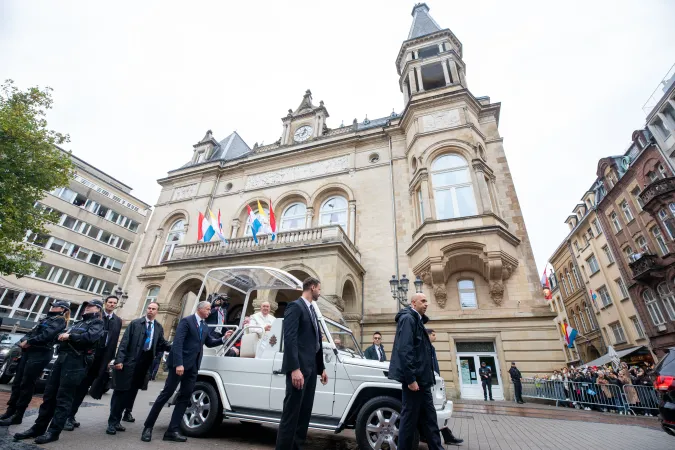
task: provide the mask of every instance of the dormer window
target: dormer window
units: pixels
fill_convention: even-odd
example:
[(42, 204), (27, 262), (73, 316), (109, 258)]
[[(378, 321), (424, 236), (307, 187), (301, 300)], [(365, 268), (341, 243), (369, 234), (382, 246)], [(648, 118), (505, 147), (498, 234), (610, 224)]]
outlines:
[(196, 164), (203, 162), (205, 159), (205, 153), (206, 155), (205, 149), (204, 151), (200, 151), (196, 153), (195, 161), (195, 165)]

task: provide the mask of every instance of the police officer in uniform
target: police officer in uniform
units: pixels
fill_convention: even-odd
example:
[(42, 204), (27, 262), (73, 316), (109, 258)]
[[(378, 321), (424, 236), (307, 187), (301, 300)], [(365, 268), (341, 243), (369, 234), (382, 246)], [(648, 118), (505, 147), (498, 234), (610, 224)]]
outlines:
[(13, 381), (11, 397), (7, 403), (8, 407), (6, 411), (0, 418), (0, 426), (6, 426), (22, 423), (23, 415), (31, 400), (35, 389), (35, 384), (52, 357), (57, 337), (65, 328), (70, 316), (69, 302), (61, 300), (55, 300), (46, 316), (28, 333), (20, 340), (19, 345), (22, 349), (22, 355)]
[(522, 399), (522, 375), (518, 368), (516, 367), (516, 363), (512, 361), (512, 365), (509, 371), (510, 376), (514, 386), (514, 390), (515, 398), (518, 404), (522, 404), (526, 403)]
[(491, 367), (487, 366), (485, 361), (482, 361), (479, 370), (479, 374), (481, 381), (483, 391), (484, 395), (484, 400), (487, 401), (488, 399), (488, 391), (489, 393), (489, 397), (490, 401), (494, 401), (492, 394), (491, 384), (492, 380), (492, 376)]
[(75, 394), (87, 373), (88, 366), (92, 363), (95, 351), (104, 330), (103, 322), (101, 318), (101, 310), (103, 306), (101, 300), (93, 300), (83, 304), (84, 312), (82, 319), (76, 323), (65, 332), (59, 335), (58, 358), (53, 367), (44, 392), (43, 402), (39, 410), (39, 414), (33, 426), (24, 432), (15, 434), (14, 439), (19, 440), (35, 438), (35, 444), (44, 444), (58, 440), (70, 412)]

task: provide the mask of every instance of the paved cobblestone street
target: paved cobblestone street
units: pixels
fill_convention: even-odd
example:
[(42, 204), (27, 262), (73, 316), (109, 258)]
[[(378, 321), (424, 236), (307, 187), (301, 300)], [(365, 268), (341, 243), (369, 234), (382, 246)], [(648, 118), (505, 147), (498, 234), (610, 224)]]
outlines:
[[(633, 449), (638, 442), (639, 448), (647, 450), (665, 450), (674, 448), (675, 440), (660, 430), (655, 418), (629, 417), (587, 412), (530, 404), (519, 406), (509, 402), (497, 402), (490, 404), (470, 401), (456, 404), (451, 424), (454, 434), (466, 440), (460, 447), (448, 446), (447, 449), (482, 450), (531, 450), (564, 448), (568, 450), (596, 448)], [(136, 423), (124, 424), (128, 430), (111, 437), (104, 433), (110, 396), (106, 394), (100, 402), (87, 397), (78, 417), (83, 426), (73, 432), (63, 432), (60, 440), (43, 447), (58, 450), (89, 450), (93, 448), (122, 450), (143, 448), (166, 449), (213, 449), (217, 448), (262, 450), (274, 448), (277, 427), (248, 425), (235, 421), (227, 420), (211, 435), (203, 439), (190, 438), (186, 444), (163, 442), (161, 437), (168, 424), (170, 413), (168, 408), (161, 414), (154, 432), (152, 444), (148, 446), (140, 441), (143, 420), (149, 409), (149, 405), (161, 388), (161, 383), (155, 381), (147, 392), (140, 392), (134, 410)], [(307, 450), (348, 450), (357, 449), (353, 431), (346, 431), (337, 435), (331, 433), (310, 431)], [(6, 428), (0, 428), (0, 447), (4, 450), (24, 450), (40, 448), (31, 441), (22, 443), (14, 442), (11, 435), (32, 425), (37, 409), (31, 409), (22, 424)], [(4, 409), (9, 393), (0, 391), (0, 411)], [(39, 406), (40, 401), (38, 397), (31, 404), (31, 408)], [(5, 384), (0, 389), (9, 389)]]

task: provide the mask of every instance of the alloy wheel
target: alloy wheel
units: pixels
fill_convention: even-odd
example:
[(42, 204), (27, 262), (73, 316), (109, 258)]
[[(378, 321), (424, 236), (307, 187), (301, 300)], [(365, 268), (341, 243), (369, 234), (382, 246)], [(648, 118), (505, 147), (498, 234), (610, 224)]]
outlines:
[(400, 414), (392, 408), (382, 407), (372, 412), (369, 417), (367, 423), (366, 430), (368, 442), (373, 450), (386, 449), (393, 450), (397, 449), (399, 430), (399, 424)]
[(211, 406), (211, 400), (207, 392), (203, 390), (195, 390), (190, 397), (190, 403), (183, 417), (184, 424), (190, 429), (194, 429), (204, 424), (210, 412)]

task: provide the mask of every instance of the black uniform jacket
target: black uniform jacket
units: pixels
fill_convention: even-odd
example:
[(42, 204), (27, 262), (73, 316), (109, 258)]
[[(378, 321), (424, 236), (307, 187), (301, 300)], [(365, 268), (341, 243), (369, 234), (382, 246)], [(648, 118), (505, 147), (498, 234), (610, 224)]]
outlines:
[(396, 334), (391, 354), (391, 359), (388, 378), (409, 385), (416, 381), (421, 387), (435, 385), (435, 377), (433, 363), (432, 346), (424, 324), (429, 319), (425, 316), (421, 317), (412, 307), (406, 307), (398, 312), (395, 319), (397, 323)]

